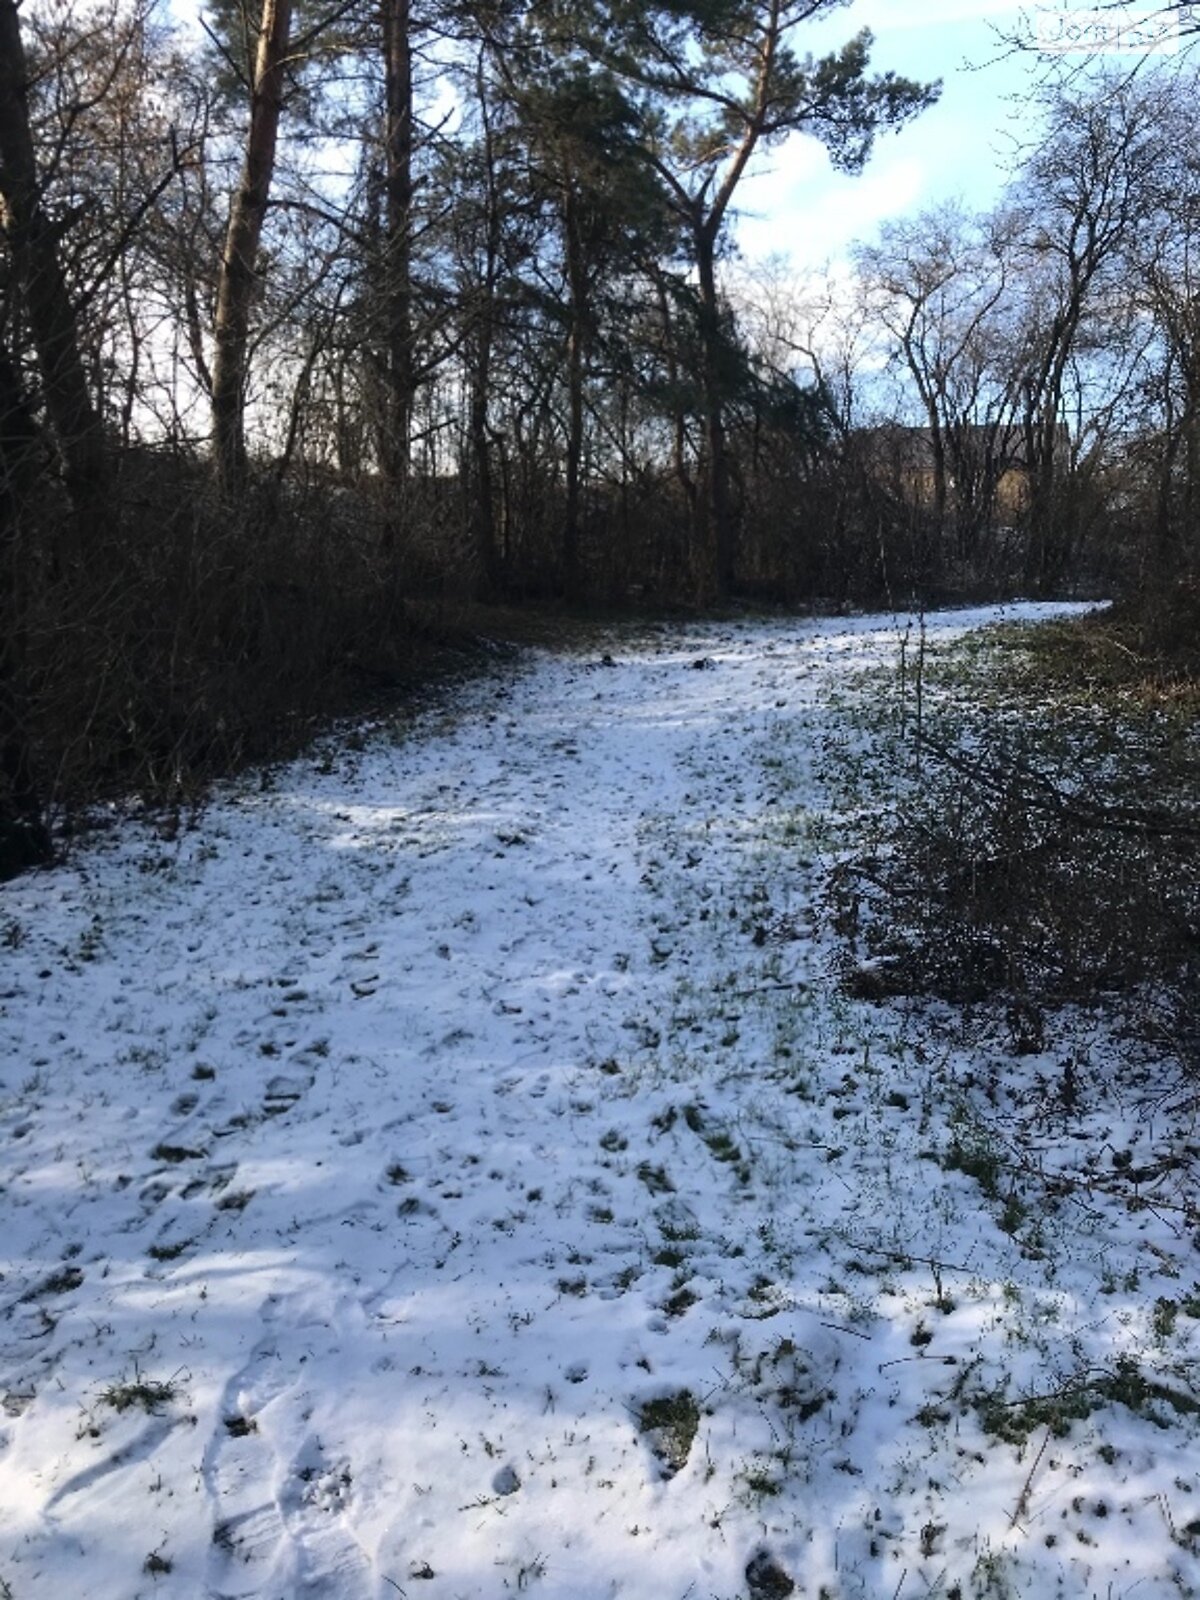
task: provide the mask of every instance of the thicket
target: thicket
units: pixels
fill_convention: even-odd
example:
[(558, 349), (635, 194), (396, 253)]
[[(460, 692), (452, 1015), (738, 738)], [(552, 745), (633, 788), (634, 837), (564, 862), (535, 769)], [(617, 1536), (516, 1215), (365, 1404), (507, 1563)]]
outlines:
[(623, 605), (888, 602), (1136, 584), (1151, 570), (1192, 571), (1200, 477), (1200, 347), (1190, 275), (1200, 209), (1187, 71), (1074, 79), (1031, 110), (1041, 135), (994, 214), (949, 207), (886, 229), (858, 254), (853, 286), (738, 263), (730, 238), (740, 182), (758, 155), (794, 132), (819, 138), (844, 171), (862, 167), (875, 139), (931, 105), (937, 88), (872, 71), (866, 34), (817, 61), (804, 55), (803, 26), (836, 0), (434, 6), (265, 0), (253, 15), (220, 0), (195, 35), (171, 28), (146, 0), (0, 0), (0, 877), (48, 856), (53, 832), (105, 793), (178, 801), (231, 767), (294, 747), (314, 718), (408, 679), (479, 602)]
[(835, 916), (857, 951), (846, 972), (850, 989), (867, 996), (935, 995), (957, 1006), (998, 1006), (1007, 1017), (1014, 1049), (1035, 1053), (1045, 1046), (1045, 1017), (1059, 1006), (1104, 1004), (1138, 1034), (1194, 1071), (1200, 1067), (1200, 592), (1193, 583), (1173, 583), (1094, 616), (1035, 629), (1019, 629), (984, 653), (984, 671), (962, 648), (930, 660), (921, 718), (906, 725), (910, 765), (875, 841), (839, 869), (833, 891)]

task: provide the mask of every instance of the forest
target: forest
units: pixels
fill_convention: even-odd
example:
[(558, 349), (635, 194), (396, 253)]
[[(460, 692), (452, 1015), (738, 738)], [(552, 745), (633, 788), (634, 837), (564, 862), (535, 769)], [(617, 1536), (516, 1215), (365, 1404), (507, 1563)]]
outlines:
[[(918, 47), (861, 31), (839, 0), (215, 0), (198, 14), (138, 0), (0, 0), (0, 1600), (1147, 1600), (1200, 1596), (1200, 150), (1195, 136), (1200, 8), (1169, 8), (1176, 51), (1038, 57), (1025, 33), (993, 37), (1021, 68), (1008, 164), (963, 197), (908, 204), (891, 176), (827, 248), (831, 208), (771, 213), (773, 256), (748, 248), (756, 182), (801, 148), (844, 193), (950, 110), (950, 49), (927, 20), (973, 9), (955, 0), (901, 8)], [(1117, 27), (1125, 8), (1099, 0), (1087, 28)]]
[(996, 206), (950, 203), (889, 223), (858, 246), (850, 275), (740, 260), (733, 228), (742, 179), (793, 134), (815, 136), (840, 170), (861, 171), (875, 144), (934, 103), (940, 86), (874, 70), (867, 32), (816, 58), (804, 36), (839, 0), (540, 1), (262, 0), (262, 12), (224, 0), (187, 25), (142, 0), (0, 0), (0, 876), (47, 857), (52, 833), (98, 797), (135, 793), (177, 805), (215, 775), (293, 747), (320, 715), (395, 689), (477, 604), (708, 607), (740, 602), (832, 605), (1129, 592), (1152, 582), (1190, 617), (1200, 496), (1200, 162), (1193, 134), (1196, 83), (1190, 57), (1062, 74), (1029, 90), (1026, 140)]

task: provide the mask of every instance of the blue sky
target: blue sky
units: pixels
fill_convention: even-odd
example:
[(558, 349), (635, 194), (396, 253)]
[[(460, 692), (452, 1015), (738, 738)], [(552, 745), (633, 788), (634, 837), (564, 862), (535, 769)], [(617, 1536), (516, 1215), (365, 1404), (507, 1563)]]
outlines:
[(800, 267), (842, 255), (851, 239), (868, 237), (885, 219), (955, 195), (985, 206), (997, 196), (1016, 142), (1028, 139), (1036, 126), (1034, 113), (1020, 99), (1034, 85), (1038, 58), (1006, 52), (996, 30), (1018, 25), (1021, 7), (968, 0), (859, 0), (797, 36), (799, 50), (822, 55), (865, 26), (875, 34), (873, 66), (922, 80), (943, 79), (941, 102), (898, 134), (882, 137), (862, 177), (835, 175), (822, 148), (811, 139), (796, 138), (762, 158), (739, 192), (738, 241), (748, 258), (784, 252)]

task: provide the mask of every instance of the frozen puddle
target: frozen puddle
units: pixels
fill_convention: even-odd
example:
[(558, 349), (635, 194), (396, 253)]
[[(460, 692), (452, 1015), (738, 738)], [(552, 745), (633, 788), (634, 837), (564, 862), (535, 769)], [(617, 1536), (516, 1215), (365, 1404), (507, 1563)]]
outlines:
[[(1186, 1410), (1085, 1383), (1153, 1345), (1157, 1302), (1180, 1306), (1156, 1372), (1177, 1399), (1197, 1263), (1191, 1243), (1151, 1216), (1064, 1214), (1039, 1253), (1004, 1228), (980, 1185), (938, 1161), (963, 1113), (951, 1061), (930, 1059), (915, 1023), (839, 996), (813, 896), (829, 835), (817, 772), (825, 740), (856, 737), (847, 718), (861, 668), (896, 658), (902, 620), (709, 625), (582, 657), (538, 656), (526, 669), (463, 689), (399, 740), (383, 731), (230, 792), (174, 843), (132, 826), (88, 844), (67, 866), (0, 889), (0, 1597), (494, 1600), (516, 1592), (558, 1600), (960, 1596), (1162, 1597), (1200, 1593), (1200, 1459)], [(1086, 1389), (1060, 1437), (1040, 1397), (1070, 1392)], [(934, 636), (991, 620), (990, 612), (928, 618)]]

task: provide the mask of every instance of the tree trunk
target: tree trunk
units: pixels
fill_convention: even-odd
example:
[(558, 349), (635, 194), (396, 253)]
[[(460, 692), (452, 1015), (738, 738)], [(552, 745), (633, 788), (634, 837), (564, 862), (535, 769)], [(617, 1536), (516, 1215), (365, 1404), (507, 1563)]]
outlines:
[(482, 568), (486, 591), (494, 596), (502, 589), (503, 573), (497, 542), (492, 464), (488, 425), (496, 310), (496, 288), (500, 267), (502, 216), (498, 191), (495, 144), (489, 112), (482, 56), (476, 72), (476, 90), (484, 132), (485, 174), (485, 263), (478, 289), (478, 305), (473, 320), (474, 343), (468, 425), (471, 471), (469, 479), (469, 513), (475, 554)]
[(1059, 492), (1061, 465), (1059, 458), (1057, 413), (1047, 410), (1026, 433), (1032, 440), (1030, 495), (1031, 561), (1028, 576), (1031, 592), (1039, 596), (1051, 593), (1064, 565), (1064, 532), (1061, 522), (1061, 496)]
[(655, 289), (663, 339), (663, 356), (670, 393), (673, 397), (672, 410), (672, 463), (676, 479), (679, 483), (691, 512), (695, 515), (696, 485), (687, 463), (687, 417), (681, 397), (681, 382), (675, 323), (672, 313), (666, 275), (652, 263), (650, 269)]
[(568, 597), (576, 597), (580, 586), (579, 547), (581, 476), (584, 430), (584, 373), (586, 334), (587, 290), (578, 214), (578, 197), (573, 176), (569, 170), (565, 174), (566, 189), (564, 213), (567, 279), (570, 299), (567, 347), (568, 426), (565, 467), (565, 495), (562, 548), (564, 589)]
[(489, 595), (496, 596), (502, 588), (504, 576), (496, 536), (493, 473), (488, 425), (494, 329), (494, 287), (489, 256), (489, 270), (481, 289), (483, 298), (476, 321), (468, 424), (471, 468), (469, 484), (470, 500), (469, 513), (476, 556), (482, 568), (485, 588)]
[(1176, 418), (1174, 406), (1168, 384), (1166, 389), (1162, 435), (1163, 446), (1156, 473), (1155, 502), (1155, 520), (1157, 555), (1165, 565), (1173, 559), (1177, 541), (1173, 489), (1178, 458), (1183, 442), (1183, 431)]
[(1182, 538), (1180, 542), (1189, 561), (1193, 562), (1200, 547), (1200, 391), (1200, 385), (1193, 386), (1189, 382), (1183, 425), (1185, 460), (1185, 471)]
[(384, 274), (386, 367), (386, 386), (382, 468), (388, 500), (384, 521), (385, 547), (394, 548), (404, 517), (410, 468), (413, 407), (415, 387), (412, 324), (413, 93), (412, 82), (411, 18), (409, 0), (383, 0), (383, 31), (386, 95), (385, 157), (386, 165), (385, 270)]
[(724, 416), (724, 386), (722, 379), (720, 311), (715, 272), (715, 232), (705, 225), (694, 229), (700, 298), (699, 323), (701, 346), (701, 379), (706, 462), (705, 466), (703, 514), (699, 555), (701, 564), (700, 583), (702, 598), (727, 599), (732, 593), (735, 575), (735, 532)]
[(470, 486), (470, 516), (475, 552), (483, 572), (485, 590), (489, 595), (496, 596), (502, 585), (502, 575), (496, 538), (492, 465), (487, 422), (491, 359), (491, 327), (483, 327), (478, 330), (469, 414), (469, 433), (472, 470)]
[(948, 494), (948, 474), (945, 442), (936, 407), (930, 409), (930, 440), (933, 481), (934, 520), (939, 539), (945, 526)]
[(282, 108), (286, 61), (291, 23), (291, 0), (263, 0), (244, 164), (239, 187), (232, 199), (219, 278), (215, 321), (212, 378), (213, 460), (218, 485), (226, 496), (236, 494), (246, 476), (245, 409), (250, 316), (257, 286), (256, 262), (274, 174), (278, 129)]
[(28, 114), (28, 73), (15, 0), (0, 0), (0, 198), (3, 204), (3, 227), (11, 257), (15, 284), (21, 294), (43, 382), (45, 407), (63, 463), (65, 482), (82, 544), (86, 547), (101, 528), (106, 506), (107, 475), (102, 424), (89, 389), (79, 347), (76, 315), (59, 262), (54, 225), (44, 210)]
[(32, 748), (25, 664), (26, 600), (28, 586), (28, 558), (20, 534), (20, 512), (28, 499), (36, 473), (37, 431), (6, 350), (0, 349), (0, 882), (52, 857), (51, 840), (36, 779)]

